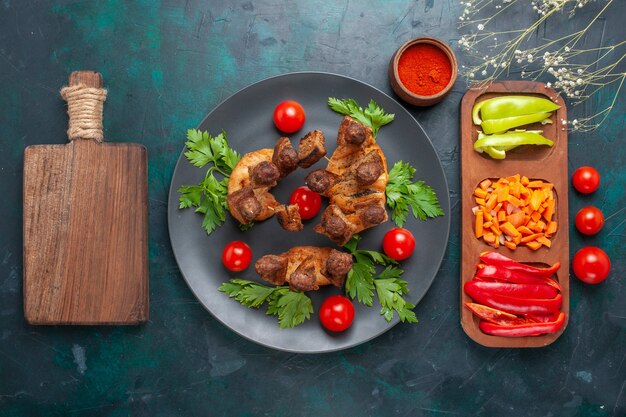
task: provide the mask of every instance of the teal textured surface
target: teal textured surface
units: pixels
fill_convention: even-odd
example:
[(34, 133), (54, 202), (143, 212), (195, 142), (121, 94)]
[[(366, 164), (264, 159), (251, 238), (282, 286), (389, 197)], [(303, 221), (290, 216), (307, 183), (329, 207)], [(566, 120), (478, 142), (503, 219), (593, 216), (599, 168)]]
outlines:
[[(0, 4), (0, 180), (2, 231), (0, 239), (0, 416), (310, 416), (622, 416), (626, 415), (626, 297), (624, 261), (626, 257), (626, 153), (623, 148), (626, 104), (623, 93), (610, 119), (595, 133), (569, 135), (569, 174), (582, 165), (596, 165), (603, 178), (598, 192), (585, 197), (570, 189), (570, 213), (592, 203), (603, 211), (607, 220), (601, 234), (587, 238), (570, 229), (572, 254), (587, 243), (604, 248), (614, 262), (609, 280), (595, 288), (571, 279), (571, 318), (566, 332), (553, 344), (540, 350), (485, 349), (467, 338), (459, 324), (459, 182), (458, 105), (466, 87), (460, 80), (446, 100), (431, 109), (409, 109), (430, 136), (442, 161), (450, 188), (452, 229), (446, 255), (435, 282), (416, 309), (419, 325), (400, 325), (371, 342), (343, 352), (321, 355), (286, 354), (252, 344), (224, 327), (202, 308), (182, 279), (172, 253), (167, 232), (166, 203), (171, 176), (188, 128), (196, 126), (214, 106), (246, 85), (284, 72), (317, 70), (343, 74), (366, 82), (390, 94), (386, 71), (389, 58), (402, 42), (419, 35), (432, 35), (450, 43), (462, 65), (465, 57), (456, 49), (456, 22), (462, 6), (445, 0), (342, 2), (316, 0), (219, 2), (211, 0), (165, 1), (32, 2), (3, 0)], [(103, 117), (107, 141), (136, 142), (147, 145), (149, 157), (150, 237), (150, 322), (140, 327), (29, 327), (22, 313), (22, 168), (24, 147), (37, 143), (66, 142), (67, 114), (58, 92), (72, 70), (93, 69), (101, 72), (110, 91)], [(608, 22), (593, 42), (616, 43), (626, 32), (622, 23)], [(590, 112), (611, 100), (608, 94), (587, 105)], [(626, 4), (620, 1), (613, 16), (626, 14)]]

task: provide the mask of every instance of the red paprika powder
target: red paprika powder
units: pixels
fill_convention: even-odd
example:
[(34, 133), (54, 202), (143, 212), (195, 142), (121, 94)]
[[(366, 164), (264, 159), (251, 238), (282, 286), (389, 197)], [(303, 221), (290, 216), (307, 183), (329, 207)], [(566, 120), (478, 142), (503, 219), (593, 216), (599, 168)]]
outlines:
[(452, 71), (452, 67), (449, 59), (445, 53), (440, 49), (433, 45), (425, 43), (418, 43), (407, 48), (402, 54), (398, 62), (398, 72), (400, 80), (405, 88), (417, 95), (427, 96), (431, 96), (436, 94), (445, 88), (451, 79)]

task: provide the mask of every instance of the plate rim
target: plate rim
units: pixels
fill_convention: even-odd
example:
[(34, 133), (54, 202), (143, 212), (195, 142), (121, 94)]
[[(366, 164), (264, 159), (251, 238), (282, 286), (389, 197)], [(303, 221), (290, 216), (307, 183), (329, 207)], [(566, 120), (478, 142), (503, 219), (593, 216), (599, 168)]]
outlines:
[[(448, 249), (451, 225), (451, 208), (448, 182), (443, 164), (431, 139), (422, 126), (402, 103), (380, 89), (372, 85), (353, 77), (326, 71), (294, 71), (270, 76), (248, 84), (234, 92), (214, 106), (196, 126), (196, 130), (221, 106), (245, 90), (262, 83), (278, 78), (300, 75), (320, 75), (340, 78), (352, 81), (373, 89), (397, 104), (402, 110), (416, 125), (422, 132), (432, 147), (437, 157), (437, 162), (441, 170), (445, 187), (445, 199), (449, 212), (444, 214), (445, 220), (445, 247), (437, 263), (437, 269), (425, 292), (414, 301), (416, 307), (428, 292), (432, 286), (440, 269)], [(256, 340), (228, 325), (202, 302), (181, 267), (172, 239), (172, 224), (170, 217), (172, 212), (170, 202), (174, 193), (174, 175), (183, 156), (186, 148), (183, 143), (183, 148), (179, 154), (171, 177), (168, 195), (167, 213), (168, 233), (171, 248), (179, 271), (188, 287), (201, 306), (224, 327), (247, 340), (263, 347), (283, 352), (305, 354), (320, 354), (336, 352), (354, 348), (370, 341), (382, 335), (392, 329), (400, 322), (399, 318), (396, 314), (390, 323), (383, 330), (355, 343), (324, 350), (309, 350), (305, 351), (275, 346)], [(442, 196), (437, 196), (440, 201)]]

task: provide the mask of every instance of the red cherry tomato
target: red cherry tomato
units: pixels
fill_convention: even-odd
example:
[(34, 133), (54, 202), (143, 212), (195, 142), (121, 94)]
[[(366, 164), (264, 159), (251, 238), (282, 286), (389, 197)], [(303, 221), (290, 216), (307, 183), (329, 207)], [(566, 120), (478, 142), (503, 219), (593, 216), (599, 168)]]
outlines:
[(241, 241), (233, 241), (228, 244), (225, 247), (222, 254), (222, 260), (225, 267), (231, 271), (238, 272), (245, 270), (250, 264), (252, 257), (252, 252), (249, 246), (245, 243)]
[(334, 332), (338, 332), (343, 331), (350, 327), (353, 321), (354, 315), (354, 308), (352, 302), (346, 297), (338, 295), (334, 295), (327, 298), (321, 305), (319, 313), (321, 324), (327, 329)]
[(301, 218), (305, 220), (310, 219), (316, 216), (320, 210), (321, 206), (321, 198), (319, 194), (312, 191), (306, 186), (302, 186), (295, 189), (291, 195), (290, 200), (290, 204), (297, 204), (298, 206)]
[(574, 188), (578, 191), (584, 194), (588, 194), (596, 191), (600, 184), (600, 176), (597, 170), (592, 167), (588, 166), (584, 166), (577, 169), (572, 176), (572, 180)]
[(605, 280), (610, 271), (610, 259), (606, 253), (601, 249), (593, 246), (589, 246), (581, 249), (575, 254), (572, 265), (574, 273), (580, 280), (589, 284), (597, 284)]
[(286, 133), (293, 133), (301, 129), (305, 122), (306, 118), (303, 107), (295, 101), (288, 100), (282, 102), (276, 106), (273, 117), (274, 123), (279, 130)]
[(415, 247), (415, 240), (411, 232), (402, 228), (395, 228), (388, 231), (383, 238), (383, 249), (386, 255), (396, 260), (403, 260), (411, 256)]
[(602, 212), (598, 208), (591, 206), (587, 206), (579, 210), (576, 216), (575, 221), (576, 228), (583, 234), (588, 235), (593, 235), (599, 232), (603, 226), (604, 222), (604, 217)]

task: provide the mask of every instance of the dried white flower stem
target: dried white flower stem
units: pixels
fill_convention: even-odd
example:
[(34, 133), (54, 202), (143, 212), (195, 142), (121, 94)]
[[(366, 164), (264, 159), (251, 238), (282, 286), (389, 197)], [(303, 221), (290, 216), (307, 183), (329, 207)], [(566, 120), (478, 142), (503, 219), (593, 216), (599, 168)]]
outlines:
[[(463, 35), (459, 41), (460, 46), (478, 62), (470, 67), (463, 67), (460, 72), (471, 86), (488, 83), (519, 68), (522, 78), (536, 79), (546, 75), (553, 77), (555, 81), (547, 83), (547, 87), (554, 88), (569, 99), (573, 105), (582, 103), (607, 87), (618, 83), (611, 104), (594, 115), (572, 120), (569, 125), (573, 130), (584, 131), (595, 129), (606, 120), (617, 99), (626, 79), (626, 73), (619, 71), (618, 65), (626, 58), (626, 54), (612, 56), (626, 45), (626, 40), (611, 45), (587, 49), (580, 48), (578, 44), (588, 35), (589, 30), (606, 12), (616, 0), (603, 0), (607, 3), (581, 29), (554, 40), (547, 40), (533, 47), (524, 46), (535, 36), (536, 31), (543, 25), (549, 30), (551, 26), (548, 20), (557, 14), (568, 10), (570, 17), (574, 16), (577, 10), (596, 0), (532, 0), (531, 5), (538, 14), (538, 18), (526, 28), (492, 31), (485, 29), (487, 25), (497, 22), (497, 18), (505, 11), (516, 5), (525, 4), (525, 0), (461, 0), (464, 9), (459, 19), (459, 28), (470, 32)], [(480, 17), (492, 11), (491, 15)], [(591, 54), (596, 55), (589, 60)]]

